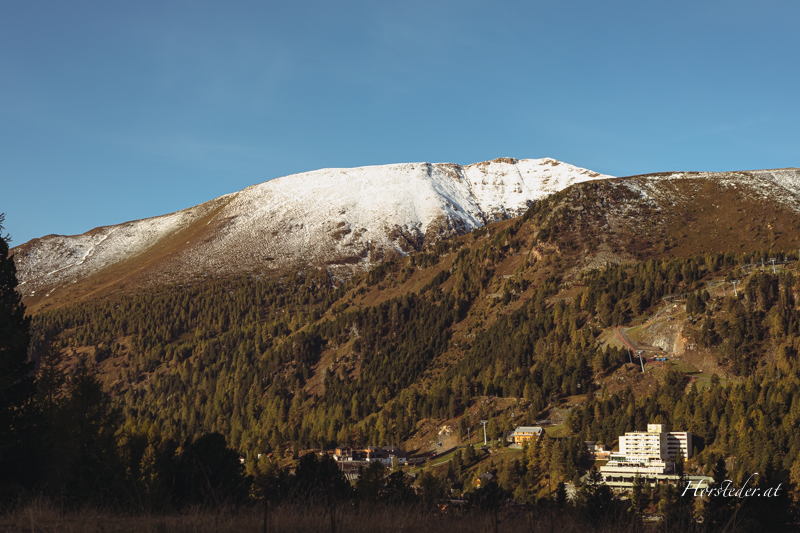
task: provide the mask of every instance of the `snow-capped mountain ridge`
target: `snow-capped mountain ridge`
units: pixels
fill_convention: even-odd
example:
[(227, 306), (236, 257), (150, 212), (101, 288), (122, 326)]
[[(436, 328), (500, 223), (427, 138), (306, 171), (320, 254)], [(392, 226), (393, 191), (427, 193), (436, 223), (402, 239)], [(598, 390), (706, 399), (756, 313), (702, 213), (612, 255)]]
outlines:
[(522, 214), (535, 201), (581, 181), (611, 178), (548, 158), (521, 160), (502, 158), (465, 166), (449, 163), (411, 163), (341, 169), (323, 169), (274, 179), (172, 214), (93, 229), (83, 235), (67, 236), (51, 235), (30, 241), (14, 249), (21, 288), (26, 299), (43, 298), (102, 273), (110, 280), (131, 279), (155, 281), (174, 281), (202, 273), (229, 274), (272, 270), (311, 265), (325, 267), (335, 275), (346, 275), (395, 254), (404, 255), (442, 237), (464, 233), (488, 223)]
[(712, 181), (726, 188), (738, 189), (750, 196), (773, 200), (795, 211), (800, 213), (800, 168), (784, 168), (782, 169), (772, 169), (745, 171), (715, 172), (667, 172), (626, 177), (620, 179), (628, 188), (635, 190), (645, 198), (653, 199), (658, 203), (670, 202), (669, 194), (660, 184), (664, 182), (670, 182), (691, 180)]

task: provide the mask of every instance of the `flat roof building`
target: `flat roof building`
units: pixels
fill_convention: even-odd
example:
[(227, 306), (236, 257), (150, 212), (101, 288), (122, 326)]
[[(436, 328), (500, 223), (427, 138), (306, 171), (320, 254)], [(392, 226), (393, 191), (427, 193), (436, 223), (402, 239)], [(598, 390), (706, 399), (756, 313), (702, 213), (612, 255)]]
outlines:
[(648, 424), (647, 431), (628, 432), (623, 436), (619, 436), (619, 451), (611, 453), (607, 464), (600, 467), (600, 471), (605, 481), (610, 481), (626, 483), (631, 481), (637, 476), (655, 479), (662, 476), (673, 476), (675, 472), (675, 465), (674, 461), (679, 453), (685, 458), (691, 457), (692, 447), (692, 435), (688, 432), (665, 432), (663, 424)]
[(601, 443), (597, 443), (594, 441), (585, 441), (584, 445), (587, 451), (591, 456), (595, 460), (609, 460), (611, 452), (605, 449), (604, 445)]
[(688, 432), (671, 432), (667, 434), (667, 446), (668, 456), (671, 458), (677, 458), (678, 451), (680, 451), (681, 455), (685, 460), (691, 457), (693, 453), (692, 433)]
[(373, 462), (380, 462), (386, 465), (391, 465), (393, 460), (397, 459), (399, 465), (405, 465), (408, 461), (406, 453), (397, 447), (393, 446), (382, 447), (370, 446), (358, 448), (352, 448), (348, 446), (338, 446), (335, 450), (333, 457), (337, 462), (354, 462), (352, 463), (362, 462), (366, 463)]

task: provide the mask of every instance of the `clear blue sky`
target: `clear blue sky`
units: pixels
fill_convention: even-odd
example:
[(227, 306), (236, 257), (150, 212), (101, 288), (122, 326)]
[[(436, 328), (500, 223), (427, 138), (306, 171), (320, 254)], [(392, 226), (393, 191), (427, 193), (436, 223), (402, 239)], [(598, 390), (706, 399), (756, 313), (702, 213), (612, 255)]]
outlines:
[(502, 156), (521, 158), (551, 157), (615, 176), (671, 170), (725, 170), (800, 166), (800, 1), (613, 2), (609, 1), (305, 1), (62, 1), (8, 0), (0, 4), (0, 208), (13, 239), (12, 246), (49, 233), (76, 234), (98, 226), (167, 213), (283, 175), (315, 169), (417, 161), (470, 163)]

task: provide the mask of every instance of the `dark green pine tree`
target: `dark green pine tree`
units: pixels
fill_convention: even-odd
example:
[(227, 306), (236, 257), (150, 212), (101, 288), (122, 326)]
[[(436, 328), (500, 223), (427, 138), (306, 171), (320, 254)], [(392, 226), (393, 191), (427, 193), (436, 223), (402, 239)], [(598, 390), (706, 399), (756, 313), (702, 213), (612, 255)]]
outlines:
[(634, 481), (634, 485), (632, 489), (631, 501), (633, 509), (637, 516), (641, 518), (644, 514), (646, 509), (650, 502), (649, 495), (650, 489), (645, 479), (640, 477), (637, 475)]
[(9, 237), (2, 234), (4, 215), (0, 213), (0, 494), (12, 492), (25, 485), (31, 474), (27, 471), (29, 444), (32, 439), (32, 425), (33, 401), (36, 391), (35, 383), (32, 373), (33, 365), (28, 360), (30, 318), (25, 316), (25, 307), (17, 290), (16, 268), (12, 257), (9, 257)]
[[(735, 520), (733, 498), (722, 495), (715, 494), (710, 496), (705, 505), (705, 510), (704, 523), (708, 531), (715, 531), (730, 530)], [(715, 466), (713, 473), (714, 482), (711, 488), (722, 490), (729, 486), (728, 474), (724, 458), (719, 458)]]

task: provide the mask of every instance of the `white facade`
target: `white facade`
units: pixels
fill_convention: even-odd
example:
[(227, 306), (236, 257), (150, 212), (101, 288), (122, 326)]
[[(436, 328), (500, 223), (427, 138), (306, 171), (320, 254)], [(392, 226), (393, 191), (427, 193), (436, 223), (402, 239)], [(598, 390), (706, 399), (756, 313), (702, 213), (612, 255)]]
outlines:
[(619, 438), (619, 454), (628, 458), (628, 462), (648, 462), (651, 460), (664, 460), (668, 459), (667, 452), (667, 434), (663, 432), (663, 426), (658, 424), (650, 424), (646, 432), (630, 432)]
[(617, 462), (611, 461), (599, 469), (605, 478), (629, 475), (666, 475), (674, 473), (674, 462), (657, 461), (655, 460), (645, 463)]
[(648, 424), (646, 432), (629, 432), (619, 438), (619, 455), (623, 455), (631, 459), (650, 459), (657, 458), (664, 461), (676, 459), (679, 449), (684, 459), (690, 458), (692, 454), (692, 434), (688, 432), (664, 432), (662, 424)]
[(692, 446), (692, 437), (690, 432), (665, 432), (662, 424), (648, 424), (646, 432), (629, 432), (619, 438), (619, 452), (612, 453), (607, 464), (601, 467), (600, 471), (606, 479), (629, 475), (661, 475), (672, 474), (675, 470), (674, 460), (679, 450), (684, 458), (691, 458)]
[(667, 452), (669, 457), (675, 459), (679, 449), (681, 453), (681, 456), (685, 459), (690, 458), (693, 452), (692, 435), (690, 432), (671, 432), (667, 434)]

